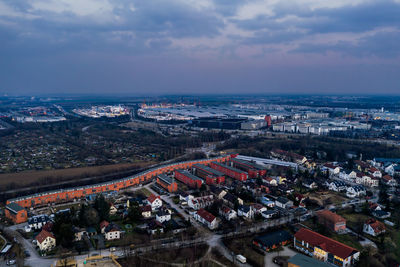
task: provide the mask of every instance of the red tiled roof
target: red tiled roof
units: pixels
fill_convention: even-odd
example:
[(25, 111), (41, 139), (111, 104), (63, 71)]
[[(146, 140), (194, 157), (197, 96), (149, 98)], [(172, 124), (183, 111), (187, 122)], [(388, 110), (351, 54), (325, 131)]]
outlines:
[(380, 233), (386, 230), (386, 229), (383, 223), (372, 218), (366, 221), (366, 224), (369, 224), (371, 226), (375, 233)]
[(215, 220), (216, 217), (204, 209), (199, 209), (197, 212), (198, 215), (210, 223)]
[(378, 169), (374, 167), (372, 167), (368, 170), (371, 172), (375, 172), (379, 170)]
[(160, 196), (156, 196), (153, 194), (151, 194), (148, 198), (147, 200), (151, 203), (153, 203), (158, 197), (160, 200)]
[(320, 210), (322, 211), (317, 211), (316, 213), (318, 217), (322, 217), (331, 221), (336, 224), (337, 223), (342, 222), (346, 222), (346, 220), (342, 217), (339, 215), (328, 210)]
[(325, 165), (324, 163), (324, 167), (331, 168), (329, 169), (334, 169), (338, 167), (330, 163), (326, 163)]
[(333, 254), (341, 258), (345, 259), (358, 251), (351, 247), (337, 241), (305, 228), (301, 228), (295, 235), (296, 239), (304, 241), (314, 246), (319, 247), (325, 251)]
[(51, 232), (54, 225), (52, 222), (49, 222), (45, 224), (42, 228), (42, 230), (47, 230), (45, 231)]
[(389, 175), (386, 175), (381, 178), (385, 180), (385, 181), (389, 181), (393, 179), (393, 177)]
[(108, 226), (109, 224), (109, 222), (104, 220), (100, 223), (100, 229), (102, 229)]
[(51, 233), (45, 230), (42, 230), (36, 237), (37, 242), (42, 243), (47, 237), (51, 237), (51, 238), (55, 239), (54, 235)]
[(141, 210), (141, 212), (149, 212), (150, 211), (151, 212), (152, 211), (152, 207), (149, 205), (145, 205), (147, 206), (144, 206), (140, 208)]
[(226, 214), (230, 212), (231, 210), (229, 207), (225, 206), (224, 205), (221, 209), (224, 214)]

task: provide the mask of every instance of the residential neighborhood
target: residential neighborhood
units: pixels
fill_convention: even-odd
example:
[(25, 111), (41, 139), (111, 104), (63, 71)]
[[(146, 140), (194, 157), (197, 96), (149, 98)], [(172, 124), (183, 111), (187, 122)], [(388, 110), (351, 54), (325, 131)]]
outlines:
[[(258, 266), (260, 259), (254, 256), (258, 253), (267, 254), (283, 248), (293, 251), (288, 255), (308, 255), (322, 262), (339, 266), (355, 266), (359, 264), (360, 254), (368, 244), (375, 248), (380, 246), (381, 236), (388, 236), (388, 232), (394, 231), (398, 218), (392, 218), (392, 211), (387, 208), (388, 200), (381, 200), (382, 190), (394, 201), (397, 188), (394, 182), (387, 184), (388, 176), (397, 181), (374, 162), (355, 161), (353, 171), (345, 171), (340, 163), (318, 164), (297, 155), (287, 154), (281, 151), (276, 151), (271, 155), (280, 156), (279, 162), (290, 157), (298, 167), (294, 169), (289, 167), (283, 170), (277, 164), (262, 165), (260, 160), (233, 154), (224, 163), (195, 164), (191, 167), (172, 170), (156, 175), (153, 181), (118, 191), (107, 191), (68, 201), (25, 208), (14, 202), (7, 204), (4, 211), (5, 217), (19, 228), (24, 237), (34, 241), (29, 242), (40, 256), (57, 255), (59, 249), (63, 247), (77, 252), (115, 248), (120, 251), (127, 243), (133, 248), (150, 245), (157, 240), (170, 240), (171, 244), (180, 240), (201, 240), (208, 238), (220, 238), (225, 246), (221, 253), (231, 250), (243, 256), (249, 264)], [(242, 248), (236, 246), (237, 240), (223, 237), (227, 235), (244, 235), (244, 240), (250, 239)], [(378, 185), (367, 181), (356, 177), (367, 177), (378, 180)], [(200, 170), (207, 174), (206, 179), (196, 175)]]

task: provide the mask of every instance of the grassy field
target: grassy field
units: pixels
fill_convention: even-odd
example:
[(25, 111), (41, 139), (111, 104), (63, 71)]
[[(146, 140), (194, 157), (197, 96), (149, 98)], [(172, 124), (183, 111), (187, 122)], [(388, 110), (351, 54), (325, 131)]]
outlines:
[(17, 185), (18, 188), (25, 187), (31, 185), (49, 184), (66, 181), (73, 179), (80, 178), (110, 174), (110, 173), (123, 171), (136, 168), (143, 168), (150, 165), (154, 164), (154, 162), (139, 162), (135, 163), (128, 163), (108, 165), (88, 167), (78, 168), (61, 169), (57, 170), (39, 171), (32, 171), (16, 173), (0, 174), (0, 188), (7, 188), (8, 186)]

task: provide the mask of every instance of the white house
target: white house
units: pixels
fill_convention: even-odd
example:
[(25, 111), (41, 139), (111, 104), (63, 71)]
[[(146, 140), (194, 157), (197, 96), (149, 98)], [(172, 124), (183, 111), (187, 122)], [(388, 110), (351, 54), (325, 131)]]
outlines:
[(226, 206), (222, 206), (219, 210), (219, 214), (224, 218), (229, 221), (233, 219), (237, 218), (237, 212), (234, 210)]
[(152, 207), (151, 205), (148, 205), (140, 207), (141, 215), (142, 213), (143, 218), (147, 218), (151, 217), (152, 211)]
[(112, 204), (111, 206), (110, 204), (110, 208), (109, 213), (111, 215), (115, 215), (116, 214), (118, 210), (116, 206)]
[(356, 177), (357, 177), (357, 173), (355, 171), (349, 170), (344, 170), (346, 171), (341, 171), (339, 174), (339, 178), (350, 181), (355, 181)]
[(364, 187), (361, 185), (357, 185), (355, 186), (348, 186), (346, 190), (346, 195), (351, 198), (358, 197), (364, 195), (366, 195), (366, 191)]
[(214, 201), (213, 196), (214, 195), (209, 195), (200, 197), (193, 198), (189, 198), (188, 202), (187, 202), (189, 207), (195, 209), (193, 210), (197, 210), (201, 208), (204, 208), (213, 204)]
[(218, 227), (218, 223), (216, 217), (207, 211), (203, 209), (199, 209), (194, 215), (194, 218), (205, 225), (210, 229), (214, 229)]
[(113, 240), (120, 239), (121, 237), (121, 231), (118, 225), (111, 223), (105, 228), (104, 232), (104, 236), (106, 240)]
[(393, 186), (397, 186), (398, 183), (397, 182), (393, 177), (389, 175), (386, 175), (382, 177), (382, 182), (387, 185), (390, 186), (395, 187)]
[(267, 209), (264, 205), (257, 203), (253, 203), (251, 206), (255, 214), (261, 214), (262, 212), (267, 210)]
[(265, 210), (267, 211), (263, 211), (261, 214), (263, 218), (268, 219), (269, 219), (273, 217), (277, 214), (279, 213), (275, 210)]
[(384, 224), (376, 220), (371, 218), (372, 219), (368, 219), (364, 224), (363, 228), (363, 232), (373, 236), (377, 236), (381, 234), (386, 232), (386, 229)]
[(284, 197), (278, 197), (275, 201), (275, 205), (278, 207), (285, 208), (283, 209), (289, 208), (293, 206), (293, 201), (291, 201), (288, 199)]
[(238, 216), (243, 217), (247, 219), (253, 219), (254, 217), (254, 211), (252, 207), (248, 205), (240, 205), (237, 212)]
[(337, 192), (343, 191), (346, 190), (347, 185), (346, 183), (342, 181), (337, 181), (335, 180), (329, 183), (329, 190), (331, 190)]
[(323, 171), (327, 171), (331, 177), (334, 176), (338, 176), (340, 172), (340, 167), (332, 164), (331, 163), (327, 163), (323, 165), (322, 169)]
[(382, 178), (382, 174), (377, 168), (373, 167), (371, 167), (368, 171), (368, 173), (372, 175), (373, 177), (378, 178)]
[(156, 196), (153, 194), (151, 194), (147, 199), (147, 203), (151, 206), (153, 211), (161, 207), (162, 205), (162, 201), (160, 196)]
[(171, 213), (169, 211), (165, 210), (161, 210), (156, 213), (156, 220), (161, 223), (168, 221), (172, 220), (171, 219)]
[(46, 251), (50, 250), (56, 246), (56, 240), (53, 234), (45, 230), (42, 230), (36, 237), (35, 239), (40, 250), (42, 251)]

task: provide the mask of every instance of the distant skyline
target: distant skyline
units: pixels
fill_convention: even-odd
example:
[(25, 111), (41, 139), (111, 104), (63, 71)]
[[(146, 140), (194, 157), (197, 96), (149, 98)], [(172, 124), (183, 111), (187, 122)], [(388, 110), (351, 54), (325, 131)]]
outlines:
[(0, 94), (20, 95), (95, 94), (163, 95), (172, 94), (269, 94), (400, 94), (400, 0), (383, 0), (379, 1), (359, 0), (349, 1), (339, 0), (333, 1), (301, 0), (286, 1), (206, 0), (151, 0), (147, 1), (109, 0), (50, 0), (20, 1), (6, 0), (0, 2)]

